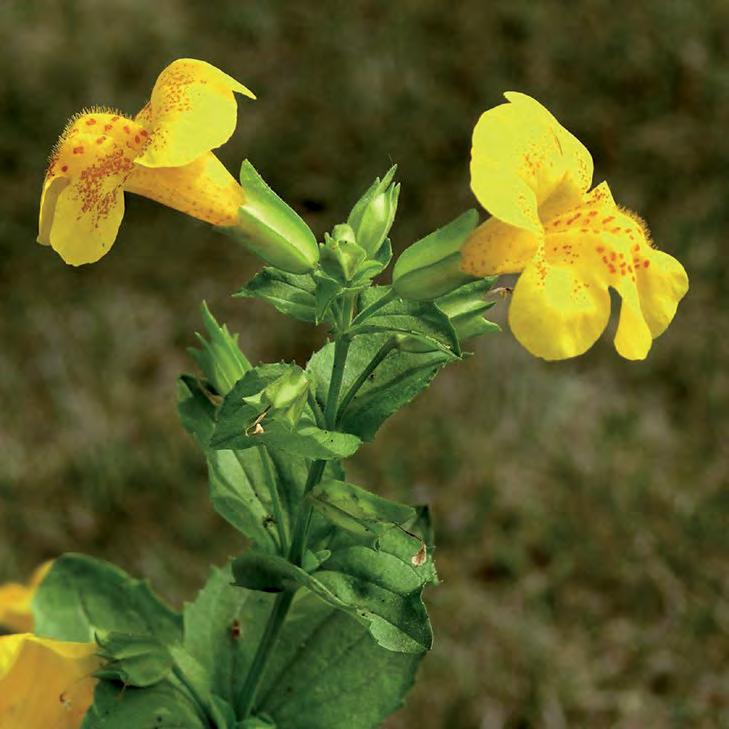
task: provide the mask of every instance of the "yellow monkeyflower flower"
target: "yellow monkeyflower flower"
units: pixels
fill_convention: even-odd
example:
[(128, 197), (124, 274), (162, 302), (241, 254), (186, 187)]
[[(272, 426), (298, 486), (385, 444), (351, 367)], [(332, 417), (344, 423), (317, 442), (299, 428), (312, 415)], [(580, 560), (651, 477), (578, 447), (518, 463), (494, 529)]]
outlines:
[(0, 729), (78, 729), (92, 701), (96, 680), (92, 675), (100, 666), (100, 660), (95, 654), (97, 648), (95, 644), (64, 642), (41, 638), (27, 633), (0, 637)]
[(623, 299), (614, 343), (619, 354), (628, 359), (645, 359), (654, 339), (667, 328), (688, 288), (688, 277), (680, 262), (653, 247), (645, 224), (634, 214), (616, 205), (605, 182), (589, 191), (594, 169), (589, 151), (538, 102), (525, 94), (508, 92), (506, 103), (484, 112), (474, 129), (471, 166), (471, 186), (478, 200), (493, 215), (470, 235), (461, 248), (460, 271), (475, 276), (520, 273), (509, 309), (509, 324), (517, 340), (533, 354), (548, 360), (570, 358), (588, 350), (604, 330), (610, 317), (610, 287)]
[(237, 109), (234, 93), (256, 98), (245, 86), (212, 65), (195, 59), (178, 59), (163, 70), (155, 83), (150, 100), (134, 119), (107, 110), (91, 110), (73, 118), (61, 136), (51, 158), (43, 186), (40, 208), (38, 242), (53, 247), (68, 264), (77, 265), (96, 261), (108, 252), (116, 237), (124, 212), (124, 190), (137, 193), (216, 226), (234, 226), (237, 222), (239, 209), (245, 199), (244, 190), (211, 151), (227, 141), (235, 130)]
[(48, 561), (40, 566), (34, 571), (28, 584), (23, 584), (11, 582), (0, 586), (0, 626), (16, 632), (32, 631), (33, 627), (33, 616), (31, 608), (33, 598), (37, 589), (52, 566), (52, 561)]

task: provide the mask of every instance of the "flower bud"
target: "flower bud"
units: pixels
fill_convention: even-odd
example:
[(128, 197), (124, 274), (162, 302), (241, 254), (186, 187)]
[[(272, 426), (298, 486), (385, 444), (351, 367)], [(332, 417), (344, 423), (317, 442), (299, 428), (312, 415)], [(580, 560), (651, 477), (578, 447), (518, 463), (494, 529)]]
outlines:
[(404, 298), (414, 300), (433, 300), (450, 292), (462, 285), (476, 279), (462, 271), (460, 267), (461, 256), (460, 248), (477, 225), (479, 217), (476, 210), (471, 209), (443, 227), (438, 229), (409, 247), (401, 255), (394, 266), (393, 277), (393, 289)]
[(363, 248), (370, 258), (374, 257), (384, 242), (388, 235), (396, 214), (400, 185), (392, 183), (397, 168), (395, 164), (381, 180), (377, 178), (352, 209), (346, 223), (353, 229), (357, 244)]
[(209, 336), (209, 341), (199, 334), (196, 335), (201, 345), (200, 351), (191, 347), (188, 351), (203, 372), (206, 378), (216, 389), (222, 395), (226, 395), (240, 378), (252, 367), (237, 345), (238, 335), (230, 335), (226, 325), (220, 326), (208, 309), (207, 304), (203, 302), (201, 309), (204, 324)]
[(330, 276), (343, 283), (347, 283), (351, 281), (367, 257), (366, 252), (355, 241), (355, 233), (348, 224), (341, 224), (334, 227), (331, 235), (325, 233), (325, 241), (321, 249), (321, 268)]
[(249, 161), (245, 159), (241, 168), (240, 178), (246, 200), (238, 211), (238, 225), (225, 229), (232, 235), (271, 265), (289, 273), (302, 274), (312, 271), (319, 260), (319, 250), (315, 236), (303, 219), (272, 190), (258, 173)]

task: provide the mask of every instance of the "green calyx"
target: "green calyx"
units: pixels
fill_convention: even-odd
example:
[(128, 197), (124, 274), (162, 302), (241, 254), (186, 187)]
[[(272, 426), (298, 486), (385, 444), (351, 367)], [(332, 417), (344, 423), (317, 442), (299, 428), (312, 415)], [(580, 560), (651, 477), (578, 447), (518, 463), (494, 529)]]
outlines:
[(381, 181), (378, 177), (351, 210), (347, 223), (353, 230), (356, 242), (366, 253), (368, 257), (374, 258), (387, 237), (391, 228), (396, 214), (400, 188), (399, 183), (392, 183), (398, 165), (393, 165)]
[(315, 236), (303, 219), (270, 188), (248, 160), (244, 160), (241, 169), (240, 178), (247, 202), (239, 208), (239, 222), (237, 226), (224, 229), (253, 252), (270, 264), (286, 272), (297, 274), (307, 273), (314, 269), (319, 259), (319, 250)]
[(237, 345), (238, 335), (231, 335), (224, 323), (221, 327), (212, 315), (204, 301), (201, 306), (202, 319), (208, 334), (208, 339), (196, 332), (196, 336), (201, 346), (200, 349), (189, 348), (189, 353), (203, 372), (206, 378), (221, 395), (226, 395), (234, 385), (252, 366)]
[(400, 296), (414, 300), (433, 300), (445, 295), (459, 287), (476, 279), (462, 271), (460, 267), (461, 258), (460, 249), (478, 223), (478, 212), (471, 208), (451, 222), (418, 241), (404, 251), (395, 264), (393, 272), (393, 287)]

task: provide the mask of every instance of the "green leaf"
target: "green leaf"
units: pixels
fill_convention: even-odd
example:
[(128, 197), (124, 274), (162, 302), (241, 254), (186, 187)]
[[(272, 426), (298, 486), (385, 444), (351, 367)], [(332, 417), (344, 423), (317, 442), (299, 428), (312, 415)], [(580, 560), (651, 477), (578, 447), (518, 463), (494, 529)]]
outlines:
[[(273, 650), (259, 690), (255, 716), (248, 719), (237, 729), (342, 729), (371, 729), (402, 704), (403, 696), (411, 686), (422, 655), (396, 653), (383, 649), (371, 638), (366, 628), (347, 614), (302, 591), (295, 598), (280, 637)], [(213, 676), (212, 691), (225, 700), (239, 695), (273, 602), (273, 595), (232, 586), (230, 566), (214, 572), (196, 600), (185, 608), (185, 648)], [(197, 729), (197, 724), (180, 723), (180, 727)], [(130, 723), (128, 728), (146, 725)]]
[[(186, 689), (175, 679), (161, 682), (152, 687), (146, 688), (126, 687), (122, 684), (101, 681), (96, 687), (93, 706), (87, 713), (80, 729), (140, 729), (148, 727), (152, 729), (209, 729), (210, 725), (205, 715)], [(232, 725), (227, 727), (223, 725), (220, 729), (234, 729)]]
[(402, 524), (415, 518), (417, 511), (412, 507), (385, 499), (357, 486), (337, 480), (327, 480), (320, 483), (310, 493), (309, 498), (319, 510), (339, 526), (366, 535), (378, 533), (370, 526), (374, 523), (389, 522), (395, 524)]
[(178, 381), (178, 410), (184, 426), (196, 439), (206, 455), (208, 467), (211, 500), (216, 511), (260, 548), (271, 551), (278, 551), (280, 544), (279, 530), (273, 513), (270, 488), (280, 488), (272, 461), (264, 448), (251, 449), (242, 451), (209, 449), (208, 445), (215, 426), (216, 408), (211, 394), (200, 381), (188, 376), (182, 376)]
[(216, 425), (210, 443), (212, 448), (241, 450), (261, 446), (304, 458), (326, 460), (348, 458), (359, 448), (361, 441), (351, 434), (325, 430), (318, 427), (310, 410), (305, 410), (295, 427), (287, 419), (277, 418), (274, 410), (263, 409), (252, 403), (253, 397), (277, 379), (285, 376), (295, 366), (283, 364), (272, 365), (262, 365), (251, 370), (241, 379), (226, 397), (218, 413)]
[(316, 284), (315, 301), (315, 320), (317, 324), (323, 321), (331, 320), (330, 307), (344, 289), (342, 285), (334, 279), (321, 273), (315, 273)]
[[(451, 352), (455, 355), (460, 355), (460, 347), (457, 335), (448, 317), (438, 306), (431, 302), (412, 301), (396, 298), (377, 310), (361, 322), (352, 327), (350, 331), (353, 336), (371, 333), (397, 333), (420, 337), (436, 342), (447, 352)], [(387, 287), (371, 287), (360, 296), (360, 309), (364, 310), (387, 293)]]
[(251, 664), (273, 602), (272, 596), (260, 592), (246, 591), (233, 586), (233, 575), (229, 565), (221, 569), (214, 568), (205, 586), (198, 594), (194, 602), (186, 604), (184, 610), (184, 646), (188, 652), (207, 672), (213, 693), (233, 703), (241, 690), (246, 677), (247, 668)]
[(106, 562), (82, 555), (66, 554), (56, 560), (36, 593), (33, 602), (35, 631), (38, 635), (68, 641), (91, 642), (98, 631), (114, 631), (152, 637), (164, 644), (171, 644), (181, 639), (181, 617), (151, 592), (146, 582), (133, 579), (120, 569)]
[(276, 729), (276, 725), (258, 717), (252, 717), (245, 720), (238, 725), (238, 729)]
[(177, 382), (177, 397), (178, 413), (186, 431), (191, 434), (202, 448), (206, 449), (214, 430), (216, 407), (222, 402), (222, 398), (209, 390), (201, 380), (189, 375), (182, 375)]
[(422, 654), (395, 653), (384, 649), (374, 641), (365, 628), (347, 614), (305, 593), (300, 593), (295, 600), (275, 650), (272, 656), (259, 693), (258, 713), (270, 715), (279, 729), (371, 729), (380, 725), (387, 716), (402, 705), (404, 696), (411, 687)]
[[(395, 351), (389, 354), (368, 379), (342, 416), (340, 423), (341, 429), (364, 440), (372, 440), (376, 432), (385, 420), (427, 388), (441, 367), (453, 360), (453, 356), (442, 351), (412, 352)], [(351, 343), (345, 368), (342, 392), (346, 392), (369, 363), (390, 335), (378, 334), (355, 338)], [(312, 357), (306, 367), (315, 385), (317, 397), (321, 403), (325, 401), (332, 366), (334, 346), (328, 343)]]
[(483, 314), (494, 305), (494, 301), (485, 301), (482, 296), (489, 291), (498, 277), (490, 277), (471, 282), (459, 287), (450, 293), (435, 300), (435, 304), (449, 319), (456, 333), (461, 344), (470, 338), (488, 333), (500, 331), (500, 327), (496, 324), (483, 318)]
[[(309, 464), (308, 459), (292, 457), (289, 453), (278, 453), (262, 447), (239, 450), (217, 450), (207, 447), (215, 426), (216, 410), (214, 399), (220, 401), (196, 378), (184, 376), (178, 382), (178, 408), (184, 426), (196, 439), (206, 455), (208, 465), (211, 499), (215, 510), (233, 526), (255, 543), (259, 549), (272, 552), (280, 551), (281, 532), (288, 536), (295, 516), (300, 506), (301, 491), (306, 480)], [(312, 524), (312, 547), (330, 530), (321, 518), (317, 518)], [(282, 523), (278, 523), (271, 497), (271, 489), (275, 488), (283, 508)], [(341, 477), (342, 471), (336, 461), (329, 461), (325, 473), (332, 478)]]
[(269, 592), (296, 589), (298, 585), (306, 588), (331, 605), (347, 612), (367, 627), (377, 642), (388, 650), (407, 653), (418, 653), (430, 649), (432, 642), (432, 632), (421, 594), (421, 584), (413, 568), (406, 565), (397, 557), (386, 552), (363, 547), (354, 547), (334, 553), (315, 573), (309, 574), (282, 557), (250, 551), (233, 562), (233, 572), (236, 583), (244, 588)]
[(244, 298), (256, 298), (265, 301), (275, 307), (279, 312), (305, 322), (316, 323), (316, 283), (310, 274), (300, 275), (290, 274), (275, 268), (265, 267), (255, 275), (253, 279), (235, 295)]
[(107, 663), (94, 675), (103, 679), (120, 681), (129, 686), (145, 687), (157, 684), (169, 675), (173, 667), (173, 659), (166, 646), (152, 636), (139, 636), (126, 633), (99, 631), (96, 638), (99, 649), (99, 654)]

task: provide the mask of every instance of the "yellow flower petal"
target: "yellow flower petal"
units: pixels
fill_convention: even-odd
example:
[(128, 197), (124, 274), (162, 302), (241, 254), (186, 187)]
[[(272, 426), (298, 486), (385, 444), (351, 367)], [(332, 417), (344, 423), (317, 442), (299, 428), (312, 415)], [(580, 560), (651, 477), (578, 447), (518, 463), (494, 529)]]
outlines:
[(49, 561), (36, 568), (28, 584), (24, 585), (19, 583), (7, 583), (0, 586), (0, 626), (16, 632), (32, 631), (33, 627), (32, 601), (38, 587), (50, 569), (53, 561)]
[(517, 339), (530, 353), (547, 360), (557, 360), (576, 356), (588, 350), (604, 330), (609, 319), (610, 309), (610, 298), (607, 288), (597, 285), (594, 280), (585, 280), (580, 271), (572, 267), (550, 265), (540, 253), (527, 265), (516, 284), (509, 310), (509, 326)]
[(618, 326), (614, 340), (615, 347), (619, 354), (628, 360), (641, 360), (645, 359), (652, 345), (652, 336), (641, 309), (637, 289), (633, 284), (620, 286), (622, 301)]
[(104, 112), (90, 112), (79, 116), (72, 121), (61, 137), (51, 160), (44, 184), (39, 220), (39, 242), (51, 245), (68, 264), (77, 265), (96, 261), (112, 247), (123, 215), (123, 186), (133, 167), (133, 161), (146, 143), (147, 133), (140, 125), (120, 115)]
[(665, 331), (675, 315), (678, 304), (688, 290), (688, 276), (683, 266), (674, 258), (659, 250), (648, 250), (645, 260), (638, 270), (637, 280), (641, 309), (653, 337), (657, 337)]
[(540, 104), (526, 95), (511, 92), (506, 94), (510, 103), (500, 105), (485, 112), (476, 124), (473, 135), (471, 167), (471, 186), (478, 200), (493, 216), (507, 223), (539, 235), (542, 229), (539, 207), (562, 186), (577, 194), (588, 190), (592, 175), (592, 161), (588, 151)]
[(582, 192), (586, 192), (591, 185), (594, 169), (594, 164), (590, 152), (575, 136), (562, 126), (556, 118), (540, 103), (528, 95), (518, 92), (505, 92), (504, 97), (514, 105), (523, 109), (525, 114), (531, 114), (535, 120), (541, 117), (551, 128), (557, 138), (562, 157), (566, 177), (570, 179), (576, 188)]
[(210, 64), (194, 59), (178, 59), (163, 70), (155, 83), (149, 103), (136, 118), (150, 133), (150, 142), (136, 163), (149, 167), (174, 167), (188, 164), (202, 155), (224, 144), (231, 136), (236, 126), (237, 108), (234, 91), (255, 99), (252, 92), (234, 79)]
[(28, 633), (0, 637), (0, 729), (78, 729), (91, 702), (96, 680), (91, 676), (100, 666), (100, 660), (95, 656), (96, 646), (92, 644), (69, 643), (39, 638)]
[(490, 218), (474, 230), (461, 248), (461, 271), (479, 277), (520, 272), (534, 256), (539, 246), (539, 239), (529, 231), (506, 224), (496, 218)]
[(651, 347), (653, 338), (662, 332), (673, 317), (678, 302), (687, 290), (687, 277), (681, 265), (669, 256), (652, 248), (645, 225), (632, 214), (615, 206), (607, 184), (603, 183), (586, 196), (582, 206), (562, 214), (545, 223), (544, 255), (547, 265), (559, 268), (569, 268), (576, 279), (606, 291), (612, 287), (623, 298), (615, 343), (618, 353), (630, 360), (644, 359)]
[(238, 183), (214, 154), (209, 153), (189, 164), (180, 167), (154, 168), (135, 166), (125, 185), (126, 190), (152, 199), (189, 215), (217, 226), (232, 226), (238, 222), (238, 210), (245, 200), (244, 192)]

